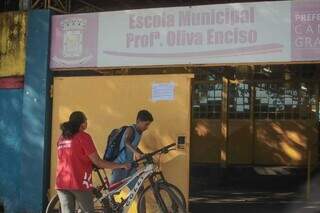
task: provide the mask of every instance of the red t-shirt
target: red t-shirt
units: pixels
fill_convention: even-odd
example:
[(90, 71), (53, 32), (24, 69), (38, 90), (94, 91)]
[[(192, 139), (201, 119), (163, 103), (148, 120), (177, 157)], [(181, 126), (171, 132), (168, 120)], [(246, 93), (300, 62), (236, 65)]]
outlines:
[(57, 152), (58, 154), (58, 161), (56, 179), (56, 189), (81, 190), (92, 190), (92, 163), (89, 157), (90, 154), (97, 152), (94, 144), (90, 135), (84, 132), (78, 132), (70, 139), (65, 139), (61, 136), (58, 142)]

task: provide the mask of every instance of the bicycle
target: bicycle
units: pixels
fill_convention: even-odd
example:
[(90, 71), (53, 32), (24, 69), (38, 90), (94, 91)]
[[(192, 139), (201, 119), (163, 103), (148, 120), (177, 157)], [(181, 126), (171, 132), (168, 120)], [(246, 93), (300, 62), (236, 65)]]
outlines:
[[(140, 168), (131, 176), (113, 184), (110, 184), (104, 170), (104, 178), (101, 174), (100, 170), (96, 168), (93, 170), (98, 173), (98, 177), (102, 185), (94, 187), (93, 191), (95, 207), (95, 212), (103, 212), (114, 213), (127, 212), (135, 199), (139, 192), (137, 207), (139, 213), (143, 213), (148, 212), (152, 209), (158, 207), (160, 212), (167, 213), (171, 212), (178, 213), (186, 213), (186, 202), (183, 194), (178, 187), (166, 181), (163, 174), (155, 162), (153, 157), (157, 154), (166, 154), (175, 149), (171, 149), (177, 144), (171, 144), (153, 152), (144, 155), (141, 159), (134, 161), (133, 166), (137, 168), (140, 162), (142, 162), (142, 168)], [(51, 200), (47, 206), (46, 213), (61, 212), (61, 210), (58, 196), (56, 194)], [(137, 178), (138, 180), (125, 198), (117, 202), (115, 197), (133, 181)], [(149, 185), (144, 189), (143, 185), (149, 180)], [(168, 196), (164, 198), (164, 192)], [(147, 205), (157, 205), (155, 206), (149, 206)], [(151, 195), (147, 194), (151, 192)], [(77, 208), (76, 212), (78, 212)]]

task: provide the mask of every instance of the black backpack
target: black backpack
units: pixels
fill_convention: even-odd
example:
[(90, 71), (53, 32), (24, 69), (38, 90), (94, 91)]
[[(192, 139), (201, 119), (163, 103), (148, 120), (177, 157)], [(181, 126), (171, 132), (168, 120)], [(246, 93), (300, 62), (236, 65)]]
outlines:
[[(122, 137), (124, 134), (127, 128), (134, 128), (130, 126), (124, 126), (118, 129), (113, 129), (109, 135), (107, 139), (107, 144), (104, 155), (103, 159), (107, 161), (114, 161), (120, 154), (122, 152), (126, 149), (125, 148), (124, 146), (120, 151), (120, 145)], [(135, 133), (135, 131), (132, 132)], [(134, 139), (134, 134), (133, 137)]]

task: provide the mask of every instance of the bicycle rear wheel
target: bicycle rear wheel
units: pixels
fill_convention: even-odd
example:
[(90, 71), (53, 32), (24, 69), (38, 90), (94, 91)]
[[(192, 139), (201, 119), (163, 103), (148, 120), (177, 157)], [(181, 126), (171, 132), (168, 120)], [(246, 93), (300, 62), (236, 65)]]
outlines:
[[(55, 195), (50, 201), (46, 209), (46, 213), (62, 213), (61, 206), (58, 195)], [(102, 204), (95, 202), (95, 212), (104, 213), (108, 213), (112, 212), (111, 207), (110, 209), (109, 205)], [(80, 208), (79, 208), (76, 203), (75, 213), (81, 212)]]
[(46, 213), (60, 213), (62, 212), (61, 209), (58, 195), (55, 195), (50, 201), (46, 209)]
[(138, 201), (138, 213), (184, 213), (186, 212), (186, 208), (184, 207), (182, 202), (173, 190), (167, 184), (163, 183), (154, 183), (157, 185), (153, 188), (154, 187), (147, 187), (140, 195)]

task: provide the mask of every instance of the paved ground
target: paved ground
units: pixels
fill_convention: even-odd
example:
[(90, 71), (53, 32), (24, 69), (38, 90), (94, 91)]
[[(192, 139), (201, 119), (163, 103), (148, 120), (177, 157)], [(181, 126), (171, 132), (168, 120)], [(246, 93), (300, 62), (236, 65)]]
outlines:
[(229, 190), (221, 191), (210, 190), (206, 191), (202, 191), (197, 195), (193, 195), (190, 199), (190, 212), (206, 212), (229, 213), (247, 213), (251, 212), (266, 213), (272, 212), (277, 213), (311, 213), (320, 212), (320, 201), (315, 200), (308, 202), (306, 202), (303, 194), (296, 192), (285, 192), (251, 191), (239, 191)]
[(202, 213), (207, 213), (205, 212), (212, 213), (318, 213), (320, 212), (319, 207), (312, 204), (308, 205), (292, 204), (293, 203), (283, 204), (276, 203), (270, 204), (261, 204), (257, 203), (247, 204), (236, 204), (232, 203), (228, 204), (205, 204), (201, 203), (203, 204), (193, 204), (189, 207), (191, 212)]
[(252, 213), (320, 213), (320, 173), (313, 175), (312, 180), (310, 199), (306, 202), (306, 178), (305, 174), (291, 172), (278, 174), (279, 173), (264, 174), (262, 175), (255, 172), (243, 170), (230, 171), (227, 176), (223, 178), (208, 174), (202, 174), (198, 171), (197, 176), (192, 178), (191, 181), (193, 184), (190, 199), (190, 211), (193, 213)]

